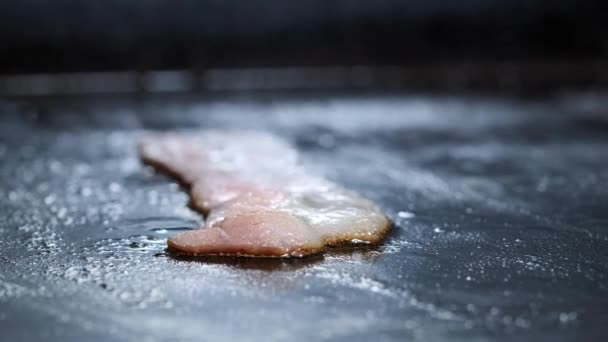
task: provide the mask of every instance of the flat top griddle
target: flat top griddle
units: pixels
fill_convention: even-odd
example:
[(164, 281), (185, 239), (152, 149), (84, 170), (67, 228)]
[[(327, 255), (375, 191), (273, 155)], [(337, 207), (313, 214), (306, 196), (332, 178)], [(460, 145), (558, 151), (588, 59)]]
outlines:
[[(334, 93), (319, 95), (272, 95), (144, 98), (137, 101), (116, 97), (11, 101), (0, 105), (3, 118), (0, 128), (0, 327), (2, 340), (153, 341), (175, 340), (290, 341), (325, 340), (350, 341), (388, 340), (439, 341), (565, 341), (600, 340), (608, 334), (608, 120), (604, 96), (567, 96), (538, 100), (466, 96), (427, 96)], [(291, 260), (174, 257), (165, 251), (166, 236), (201, 225), (201, 217), (186, 207), (187, 195), (171, 180), (140, 165), (134, 145), (145, 129), (187, 130), (208, 128), (241, 128), (271, 131), (292, 141), (302, 153), (302, 162), (313, 172), (320, 173), (377, 201), (394, 221), (393, 231), (381, 246), (336, 248), (321, 256)]]

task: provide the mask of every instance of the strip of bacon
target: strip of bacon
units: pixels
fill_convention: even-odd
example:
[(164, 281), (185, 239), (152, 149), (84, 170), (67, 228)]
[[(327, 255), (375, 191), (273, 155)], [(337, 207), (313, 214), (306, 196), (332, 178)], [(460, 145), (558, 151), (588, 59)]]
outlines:
[(207, 131), (197, 135), (175, 134), (155, 134), (144, 137), (139, 144), (139, 152), (143, 161), (161, 171), (171, 175), (190, 188), (191, 206), (207, 216), (205, 227), (176, 235), (168, 240), (169, 249), (178, 253), (193, 255), (230, 255), (260, 257), (298, 257), (320, 252), (328, 245), (347, 243), (378, 243), (389, 228), (389, 221), (377, 206), (370, 201), (327, 180), (309, 175), (297, 164), (297, 152), (284, 141), (268, 134), (249, 132)]

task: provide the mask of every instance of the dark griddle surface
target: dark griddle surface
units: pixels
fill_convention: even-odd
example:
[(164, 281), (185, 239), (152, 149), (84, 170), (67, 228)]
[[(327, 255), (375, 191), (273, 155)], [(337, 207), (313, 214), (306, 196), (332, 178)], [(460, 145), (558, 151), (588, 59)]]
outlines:
[[(495, 98), (382, 95), (265, 96), (201, 98), (150, 98), (138, 102), (110, 97), (3, 103), (0, 133), (0, 328), (2, 340), (123, 340), (262, 341), (355, 340), (480, 341), (484, 340), (555, 341), (602, 340), (608, 333), (608, 121), (603, 96), (570, 96), (531, 101)], [(134, 144), (144, 129), (183, 129), (212, 127), (265, 129), (292, 140), (303, 153), (303, 161), (312, 171), (321, 173), (376, 200), (397, 224), (385, 244), (376, 248), (335, 249), (322, 256), (297, 260), (177, 259), (165, 253), (165, 237), (199, 225), (200, 216), (186, 208), (187, 196), (170, 180), (139, 165)]]

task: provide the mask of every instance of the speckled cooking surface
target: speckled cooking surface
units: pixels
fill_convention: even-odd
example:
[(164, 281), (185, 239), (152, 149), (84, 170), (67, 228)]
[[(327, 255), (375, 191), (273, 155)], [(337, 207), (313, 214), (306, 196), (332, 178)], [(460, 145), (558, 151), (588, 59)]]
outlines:
[[(5, 102), (1, 105), (0, 146), (0, 325), (2, 340), (164, 340), (305, 341), (310, 340), (481, 341), (485, 340), (550, 341), (600, 340), (608, 334), (608, 120), (603, 96), (570, 96), (539, 100), (448, 96), (354, 95), (227, 96), (208, 99), (156, 98), (133, 101), (109, 97), (74, 100)], [(383, 246), (331, 250), (323, 256), (295, 260), (177, 259), (165, 253), (165, 237), (200, 224), (200, 216), (186, 207), (187, 195), (169, 179), (139, 165), (134, 144), (144, 129), (199, 129), (211, 127), (265, 129), (293, 141), (302, 153), (305, 166), (377, 201), (396, 224)]]

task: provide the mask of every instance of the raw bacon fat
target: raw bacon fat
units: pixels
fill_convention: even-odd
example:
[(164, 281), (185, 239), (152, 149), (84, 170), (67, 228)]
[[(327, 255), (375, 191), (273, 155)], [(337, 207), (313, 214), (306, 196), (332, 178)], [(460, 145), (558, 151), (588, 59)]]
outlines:
[(359, 195), (323, 178), (310, 175), (297, 162), (297, 152), (283, 140), (268, 134), (251, 132), (207, 131), (196, 134), (149, 134), (140, 141), (139, 150), (142, 161), (176, 178), (190, 189), (191, 206), (207, 216), (204, 227), (176, 235), (168, 240), (169, 249), (178, 253), (193, 255), (230, 255), (260, 257), (297, 257), (320, 252), (328, 245), (347, 243), (378, 243), (390, 227), (389, 221), (375, 204)]

